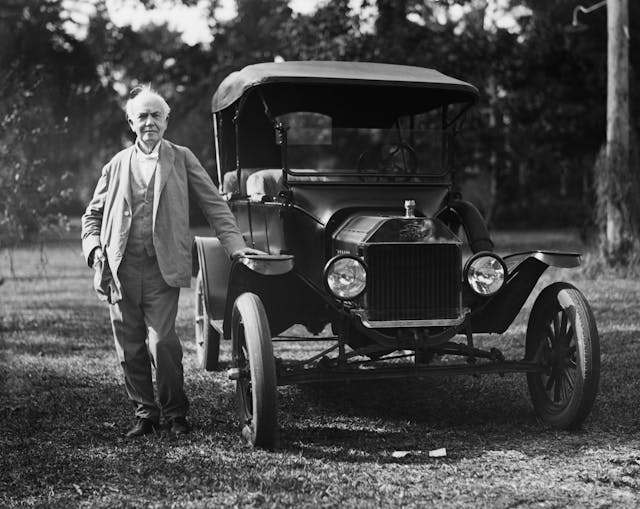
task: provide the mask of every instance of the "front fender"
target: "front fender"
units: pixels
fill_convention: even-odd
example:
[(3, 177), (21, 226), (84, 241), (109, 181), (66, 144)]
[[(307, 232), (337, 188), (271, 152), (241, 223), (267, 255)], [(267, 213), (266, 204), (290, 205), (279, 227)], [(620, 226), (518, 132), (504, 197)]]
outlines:
[(520, 264), (530, 258), (533, 258), (542, 262), (548, 266), (562, 268), (573, 268), (579, 266), (581, 262), (581, 256), (579, 253), (567, 252), (545, 251), (530, 251), (511, 254), (503, 257), (504, 260), (510, 273), (515, 271)]
[(576, 253), (550, 252), (546, 251), (516, 253), (503, 258), (507, 266), (509, 276), (502, 289), (495, 295), (473, 309), (470, 316), (472, 332), (477, 333), (503, 333), (510, 326), (532, 291), (540, 277), (548, 267), (572, 268), (580, 265), (581, 259), (580, 254)]
[(225, 338), (231, 338), (231, 316), (234, 303), (238, 296), (246, 292), (255, 293), (262, 301), (268, 318), (271, 335), (275, 337), (296, 323), (305, 325), (311, 332), (319, 332), (328, 320), (325, 303), (313, 289), (304, 281), (293, 267), (292, 260), (290, 265), (286, 260), (280, 262), (276, 261), (275, 265), (280, 265), (280, 270), (258, 271), (246, 259), (242, 258), (233, 262), (230, 274), (223, 330)]

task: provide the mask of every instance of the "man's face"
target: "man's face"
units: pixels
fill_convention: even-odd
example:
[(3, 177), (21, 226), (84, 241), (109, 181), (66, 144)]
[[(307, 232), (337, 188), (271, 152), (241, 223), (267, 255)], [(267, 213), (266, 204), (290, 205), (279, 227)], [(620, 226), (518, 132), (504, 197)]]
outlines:
[(145, 95), (134, 101), (131, 110), (131, 116), (127, 119), (132, 130), (143, 143), (150, 149), (161, 139), (167, 127), (167, 119), (164, 113), (162, 104), (158, 98)]

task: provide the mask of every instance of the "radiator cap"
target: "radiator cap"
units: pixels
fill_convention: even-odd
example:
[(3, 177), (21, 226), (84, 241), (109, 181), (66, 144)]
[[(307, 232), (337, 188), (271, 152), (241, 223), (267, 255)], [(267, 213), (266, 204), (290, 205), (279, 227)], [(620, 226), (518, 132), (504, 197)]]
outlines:
[(415, 200), (411, 199), (409, 199), (404, 201), (405, 215), (405, 217), (415, 217)]

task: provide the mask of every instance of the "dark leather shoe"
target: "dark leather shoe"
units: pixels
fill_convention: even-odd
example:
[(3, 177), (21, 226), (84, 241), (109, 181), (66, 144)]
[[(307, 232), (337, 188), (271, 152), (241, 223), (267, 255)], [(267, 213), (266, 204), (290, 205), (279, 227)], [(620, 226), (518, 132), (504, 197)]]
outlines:
[(132, 438), (141, 436), (157, 432), (157, 424), (150, 419), (144, 418), (138, 418), (135, 425), (126, 433), (126, 438)]
[(178, 417), (171, 420), (171, 432), (176, 435), (182, 435), (187, 434), (191, 431), (191, 427), (189, 423), (185, 417)]

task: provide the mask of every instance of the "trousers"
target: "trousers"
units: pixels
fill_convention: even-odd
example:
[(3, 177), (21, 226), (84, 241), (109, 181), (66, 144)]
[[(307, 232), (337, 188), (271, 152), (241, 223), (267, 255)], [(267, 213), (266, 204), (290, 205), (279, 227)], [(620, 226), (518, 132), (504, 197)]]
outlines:
[[(122, 288), (122, 300), (110, 306), (110, 314), (117, 355), (123, 370), (127, 395), (134, 406), (136, 417), (150, 419), (157, 423), (162, 415), (167, 419), (186, 416), (189, 404), (184, 389), (184, 378), (182, 362), (183, 352), (175, 327), (180, 288), (168, 286), (163, 278), (155, 256), (130, 256), (126, 254), (119, 268), (118, 273)], [(156, 369), (157, 403), (154, 394), (152, 367)]]

